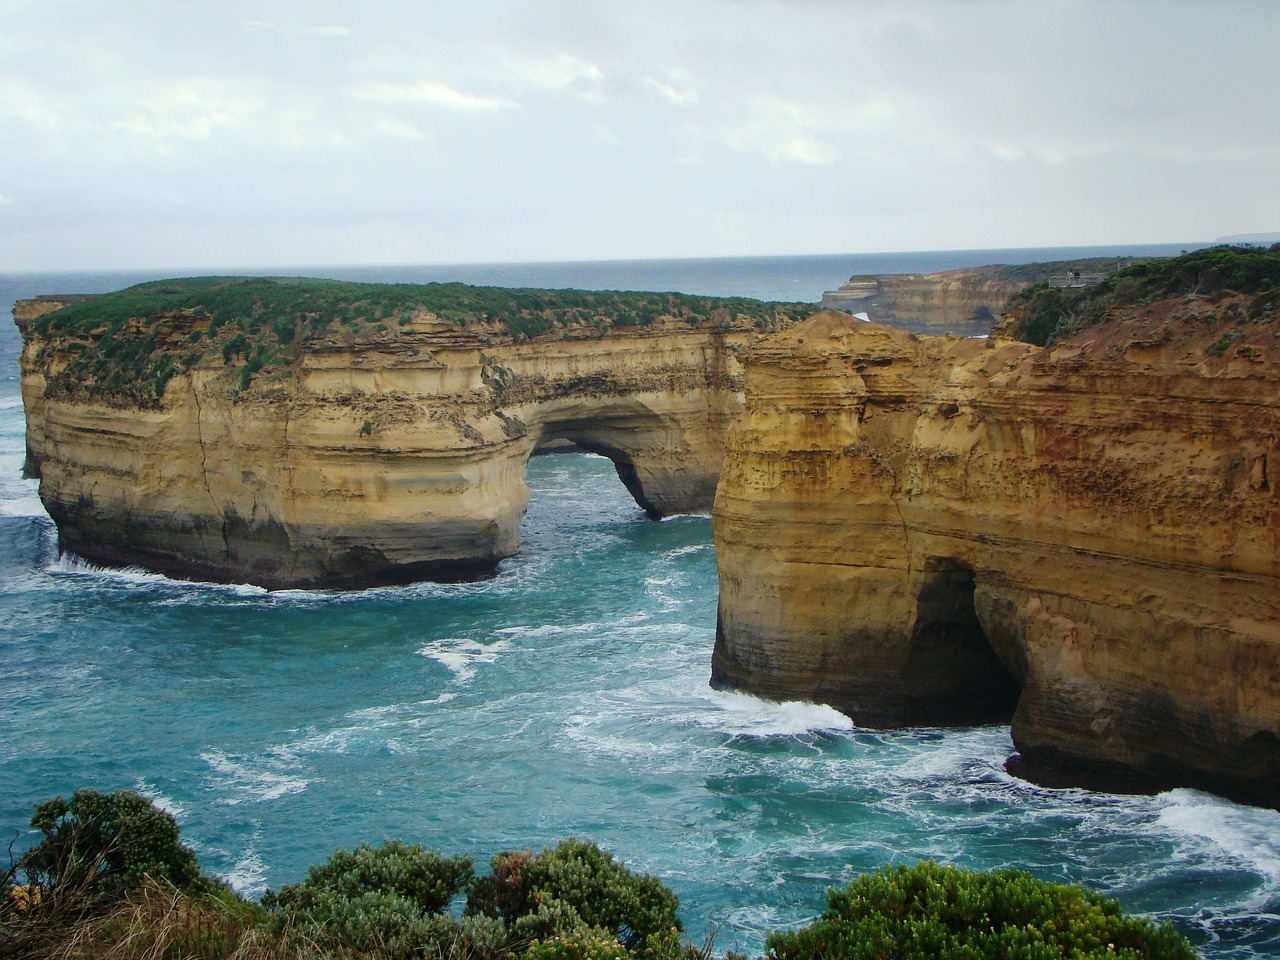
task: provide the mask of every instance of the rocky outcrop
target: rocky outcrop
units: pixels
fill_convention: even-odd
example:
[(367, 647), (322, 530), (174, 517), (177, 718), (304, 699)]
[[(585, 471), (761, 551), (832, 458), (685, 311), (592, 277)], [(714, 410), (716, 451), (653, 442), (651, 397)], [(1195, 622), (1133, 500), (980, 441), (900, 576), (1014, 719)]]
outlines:
[(340, 586), (482, 576), (518, 549), (518, 528), (528, 500), (524, 467), (535, 446), (559, 437), (610, 457), (637, 501), (653, 516), (710, 508), (729, 423), (741, 408), (741, 369), (735, 353), (758, 333), (752, 322), (690, 323), (671, 319), (624, 327), (571, 323), (529, 340), (512, 336), (500, 323), (461, 325), (424, 310), (352, 333), (341, 325), (301, 346), (288, 366), (246, 372), (242, 387), (229, 372), (239, 348), (222, 330), (223, 347), (167, 366), (153, 357), (177, 356), (211, 338), (209, 317), (179, 311), (146, 328), (151, 367), (169, 375), (155, 403), (124, 403), (128, 385), (91, 389), (61, 374), (83, 343), (37, 330), (40, 304), (22, 304), (16, 313), (25, 338), (22, 387), (27, 416), (28, 471), (39, 476), (42, 501), (57, 524), (62, 548), (99, 563), (140, 565), (182, 577), (286, 587)]
[(833, 705), (864, 726), (969, 723), (1012, 716), (1017, 771), (1043, 781), (1148, 789), (1183, 783), (1272, 806), (1280, 795), (1280, 322), (1246, 322), (1229, 301), (1212, 304), (1190, 298), (1144, 306), (1136, 316), (1101, 324), (1050, 350), (1007, 341), (925, 337), (827, 312), (758, 343), (748, 354), (746, 411), (732, 435), (714, 511), (721, 594), (712, 683), (773, 697), (816, 699)]
[(865, 313), (872, 321), (888, 324), (919, 333), (977, 336), (986, 334), (999, 317), (1010, 297), (1030, 283), (1004, 280), (989, 275), (989, 267), (930, 274), (877, 275), (854, 276), (837, 290), (824, 292), (821, 306), (850, 313)]
[(1055, 282), (1066, 287), (1095, 283), (1109, 271), (1132, 262), (1134, 258), (1084, 258), (1076, 260), (1012, 265), (1002, 264), (952, 270), (929, 274), (899, 274), (855, 275), (837, 289), (823, 293), (821, 306), (853, 314), (866, 314), (872, 322), (887, 324), (918, 333), (969, 337), (986, 335), (1001, 318), (1012, 296), (1040, 282)]

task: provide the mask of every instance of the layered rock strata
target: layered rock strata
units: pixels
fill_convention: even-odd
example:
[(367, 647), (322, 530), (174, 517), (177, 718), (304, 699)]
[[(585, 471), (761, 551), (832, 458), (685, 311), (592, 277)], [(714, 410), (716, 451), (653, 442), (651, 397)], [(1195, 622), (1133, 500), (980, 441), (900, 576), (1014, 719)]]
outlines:
[(854, 276), (839, 288), (823, 293), (821, 306), (849, 313), (865, 313), (874, 321), (921, 333), (940, 335), (976, 336), (986, 334), (998, 319), (1013, 294), (1029, 286), (1029, 282), (1008, 280), (992, 275), (992, 268), (973, 268), (929, 274), (877, 275)]
[[(462, 327), (425, 311), (365, 340), (347, 335), (309, 341), (291, 366), (240, 390), (215, 354), (171, 376), (154, 406), (132, 405), (55, 380), (68, 361), (68, 345), (40, 335), (33, 321), (51, 304), (30, 302), (14, 311), (25, 338), (22, 387), (27, 416), (28, 472), (41, 478), (40, 496), (58, 526), (61, 548), (106, 565), (140, 565), (181, 577), (288, 587), (342, 586), (483, 576), (518, 548), (518, 527), (527, 503), (525, 465), (535, 446), (558, 437), (609, 456), (638, 503), (655, 516), (710, 508), (729, 423), (741, 408), (741, 370), (734, 353), (758, 334), (750, 323), (695, 326), (674, 320), (621, 328), (569, 327), (520, 343), (498, 325)], [(175, 314), (148, 330), (178, 357), (209, 319)]]
[(1001, 318), (1013, 296), (1037, 283), (1048, 282), (1067, 287), (1080, 287), (1095, 283), (1109, 272), (1134, 261), (1132, 257), (1110, 257), (1011, 265), (999, 264), (922, 274), (854, 275), (838, 289), (823, 293), (821, 306), (853, 314), (866, 314), (870, 320), (915, 332), (934, 335), (985, 336)]
[(866, 726), (978, 722), (1011, 715), (1018, 771), (1043, 781), (1147, 789), (1189, 784), (1274, 807), (1280, 792), (1280, 324), (1227, 321), (1220, 305), (1176, 302), (1148, 306), (1139, 317), (1102, 324), (1050, 350), (1007, 341), (923, 337), (827, 312), (758, 343), (748, 353), (746, 411), (733, 431), (714, 511), (721, 593), (712, 683), (774, 697), (826, 701)]

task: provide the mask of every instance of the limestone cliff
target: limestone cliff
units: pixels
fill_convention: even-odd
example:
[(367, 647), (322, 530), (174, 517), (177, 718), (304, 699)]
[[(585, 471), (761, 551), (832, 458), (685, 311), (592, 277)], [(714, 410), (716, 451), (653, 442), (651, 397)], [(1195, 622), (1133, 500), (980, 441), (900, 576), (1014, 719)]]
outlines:
[(748, 353), (746, 411), (732, 435), (713, 515), (720, 575), (720, 613), (712, 682), (777, 698), (821, 699), (868, 726), (977, 722), (1011, 715), (1020, 771), (1045, 781), (1151, 788), (1187, 783), (1270, 806), (1280, 797), (1280, 324), (1271, 315), (1246, 324), (1237, 304), (1191, 298), (1159, 302), (1090, 329), (1050, 350), (1008, 341), (924, 337), (826, 312), (756, 344)]
[[(59, 531), (61, 547), (99, 563), (140, 565), (183, 577), (297, 587), (466, 578), (485, 574), (518, 547), (518, 527), (526, 506), (525, 464), (539, 443), (561, 437), (610, 457), (638, 502), (653, 516), (710, 508), (729, 424), (741, 407), (741, 370), (735, 352), (757, 335), (762, 316), (787, 321), (787, 311), (728, 302), (689, 316), (685, 306), (626, 325), (614, 324), (601, 309), (563, 309), (566, 293), (525, 291), (519, 313), (448, 319), (397, 287), (384, 292), (406, 303), (380, 320), (353, 316), (348, 285), (336, 288), (345, 300), (333, 308), (341, 323), (316, 307), (265, 314), (261, 298), (285, 295), (259, 281), (251, 304), (233, 314), (223, 308), (229, 293), (176, 282), (122, 298), (82, 304), (71, 320), (26, 303), (15, 312), (25, 340), (22, 387), (27, 416), (28, 468)], [(138, 304), (165, 297), (189, 299), (140, 317)]]
[(1055, 278), (1064, 283), (1083, 283), (1085, 277), (1095, 279), (1134, 260), (1114, 257), (1013, 265), (993, 265), (924, 274), (855, 275), (836, 290), (824, 292), (821, 306), (845, 312), (867, 314), (872, 321), (916, 332), (936, 335), (979, 336), (987, 334), (1000, 319), (1012, 296), (1032, 286)]

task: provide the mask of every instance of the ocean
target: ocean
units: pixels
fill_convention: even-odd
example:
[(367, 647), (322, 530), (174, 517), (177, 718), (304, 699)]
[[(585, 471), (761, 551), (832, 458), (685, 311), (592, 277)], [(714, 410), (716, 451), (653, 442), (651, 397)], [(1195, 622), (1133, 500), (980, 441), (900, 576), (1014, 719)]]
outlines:
[[(177, 582), (140, 570), (106, 571), (60, 555), (33, 482), (20, 479), (25, 431), (17, 383), (18, 334), (8, 322), (0, 327), (0, 589), (0, 828), (26, 846), (32, 803), (82, 787), (138, 789), (174, 814), (204, 867), (250, 895), (297, 880), (336, 848), (395, 837), (486, 861), (499, 850), (549, 845), (568, 835), (595, 839), (635, 868), (655, 873), (678, 893), (687, 930), (696, 941), (715, 929), (717, 950), (759, 951), (765, 931), (806, 922), (823, 908), (826, 888), (881, 865), (928, 857), (973, 868), (1017, 866), (1049, 879), (1080, 882), (1120, 899), (1127, 909), (1171, 920), (1211, 958), (1280, 957), (1280, 815), (1186, 789), (1139, 797), (1034, 787), (1004, 773), (1008, 727), (862, 731), (829, 707), (711, 691), (707, 684), (715, 621), (716, 568), (709, 518), (689, 515), (648, 522), (602, 458), (567, 453), (533, 458), (522, 551), (487, 582), (338, 592), (282, 591)], [(637, 262), (281, 268), (253, 272), (388, 281), (458, 280), (509, 285), (671, 290), (812, 302), (856, 273), (919, 272), (973, 265), (1127, 253), (1176, 254), (1181, 247), (995, 251)], [(0, 275), (0, 311), (33, 294), (106, 291), (169, 272)]]

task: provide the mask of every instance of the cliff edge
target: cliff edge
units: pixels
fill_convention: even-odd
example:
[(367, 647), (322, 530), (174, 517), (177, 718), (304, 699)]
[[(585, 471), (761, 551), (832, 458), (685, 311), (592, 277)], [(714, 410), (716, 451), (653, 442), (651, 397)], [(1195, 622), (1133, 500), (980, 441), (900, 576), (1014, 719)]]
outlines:
[(27, 472), (40, 478), (40, 497), (58, 527), (61, 548), (102, 564), (142, 566), (187, 578), (287, 587), (354, 586), (425, 579), (463, 579), (486, 575), (518, 548), (518, 528), (528, 502), (524, 466), (535, 447), (560, 438), (609, 457), (636, 500), (652, 517), (710, 508), (729, 424), (741, 408), (741, 369), (735, 354), (761, 333), (813, 312), (813, 306), (676, 295), (476, 288), (458, 284), (378, 285), (292, 279), (206, 278), (163, 281), (77, 302), (50, 298), (18, 304), (14, 314), (24, 338), (22, 389), (27, 421)]
[(1002, 264), (957, 269), (928, 274), (896, 274), (854, 275), (836, 290), (824, 292), (820, 302), (823, 307), (853, 314), (866, 314), (871, 321), (931, 335), (984, 336), (1002, 320), (1006, 308), (1017, 295), (1038, 284), (1054, 282), (1066, 288), (1082, 288), (1135, 261), (1132, 257), (1107, 257), (1010, 265)]
[(1280, 321), (1250, 298), (1223, 294), (1162, 299), (1113, 316), (1048, 349), (1011, 341), (926, 337), (827, 311), (757, 343), (746, 356), (746, 411), (733, 430), (713, 514), (721, 576), (713, 684), (778, 698), (828, 702), (863, 725), (964, 724), (1012, 718), (1016, 771), (1047, 783), (1150, 789), (1186, 784), (1272, 807), (1280, 796)]

